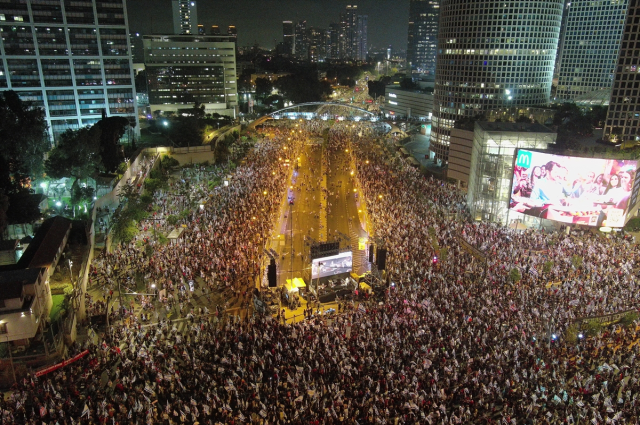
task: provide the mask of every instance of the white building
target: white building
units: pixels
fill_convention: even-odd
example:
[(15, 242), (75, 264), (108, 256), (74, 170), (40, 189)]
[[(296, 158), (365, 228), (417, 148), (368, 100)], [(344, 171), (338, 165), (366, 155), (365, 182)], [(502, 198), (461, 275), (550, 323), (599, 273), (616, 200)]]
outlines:
[(137, 107), (135, 100), (135, 88), (127, 25), (126, 0), (114, 2), (101, 0), (70, 2), (66, 0), (25, 0), (17, 2), (0, 2), (0, 90), (15, 90), (22, 99), (44, 109), (52, 140), (67, 129), (75, 129), (94, 124), (104, 116), (123, 116), (128, 118), (132, 127), (138, 129)]
[(145, 65), (148, 77), (149, 101), (151, 111), (174, 112), (186, 108), (198, 101), (205, 106), (205, 112), (237, 117), (237, 96), (235, 38), (227, 36), (169, 35), (143, 36)]
[(396, 87), (391, 87), (387, 86), (385, 89), (385, 101), (380, 107), (381, 112), (388, 118), (416, 118), (423, 121), (427, 121), (431, 119), (433, 108), (433, 93), (425, 93), (418, 90), (407, 90)]

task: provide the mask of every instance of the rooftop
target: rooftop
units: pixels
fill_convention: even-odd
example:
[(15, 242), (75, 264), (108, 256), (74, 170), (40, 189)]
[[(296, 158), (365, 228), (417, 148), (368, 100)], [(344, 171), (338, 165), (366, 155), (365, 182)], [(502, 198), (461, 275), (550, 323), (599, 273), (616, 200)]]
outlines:
[(484, 121), (476, 123), (481, 129), (490, 132), (513, 132), (520, 133), (524, 132), (531, 133), (547, 133), (554, 134), (554, 131), (539, 123), (525, 123), (503, 122), (491, 122)]
[(0, 299), (4, 300), (20, 298), (22, 294), (22, 289), (24, 285), (32, 284), (36, 282), (43, 269), (38, 268), (32, 269), (13, 270), (0, 272)]
[(45, 220), (27, 249), (18, 262), (18, 266), (24, 268), (31, 268), (46, 267), (51, 265), (61, 245), (63, 240), (71, 228), (71, 221), (65, 218), (58, 216)]

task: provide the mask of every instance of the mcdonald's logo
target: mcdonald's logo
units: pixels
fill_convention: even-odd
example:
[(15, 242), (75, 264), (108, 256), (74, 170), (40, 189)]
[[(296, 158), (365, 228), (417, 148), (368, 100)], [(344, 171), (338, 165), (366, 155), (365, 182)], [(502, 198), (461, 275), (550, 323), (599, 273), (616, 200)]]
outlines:
[(518, 156), (516, 162), (516, 166), (524, 167), (525, 168), (531, 168), (532, 153), (533, 152), (520, 150), (518, 153)]

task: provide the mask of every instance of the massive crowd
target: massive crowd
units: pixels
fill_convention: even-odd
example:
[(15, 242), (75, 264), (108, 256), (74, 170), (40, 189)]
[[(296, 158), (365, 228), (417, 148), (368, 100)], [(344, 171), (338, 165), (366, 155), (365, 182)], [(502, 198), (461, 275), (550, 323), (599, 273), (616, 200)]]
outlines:
[[(274, 318), (256, 316), (245, 322), (227, 320), (218, 324), (216, 316), (192, 314), (180, 324), (163, 320), (156, 324), (117, 327), (101, 346), (90, 346), (88, 355), (74, 363), (42, 377), (23, 380), (1, 405), (3, 423), (64, 424), (80, 423), (299, 424), (307, 423), (470, 424), (637, 424), (640, 411), (636, 327), (611, 326), (594, 335), (569, 339), (568, 330), (577, 318), (634, 309), (638, 307), (637, 246), (625, 240), (608, 239), (588, 233), (523, 232), (469, 220), (463, 195), (449, 184), (423, 176), (399, 157), (389, 158), (375, 154), (375, 133), (364, 123), (332, 123), (327, 138), (334, 152), (349, 151), (369, 216), (370, 232), (388, 248), (387, 271), (392, 285), (383, 304), (371, 301), (334, 318), (314, 317), (298, 324), (281, 324)], [(150, 260), (141, 255), (134, 246), (120, 247), (96, 264), (108, 292), (117, 270), (143, 270), (149, 280), (165, 290), (200, 275), (212, 288), (219, 283), (240, 291), (249, 275), (258, 274), (263, 243), (273, 225), (287, 182), (287, 169), (278, 165), (292, 122), (266, 126), (256, 147), (227, 186), (211, 190), (212, 198), (183, 221), (189, 223), (183, 243), (158, 247)], [(314, 121), (299, 124), (298, 138), (321, 135), (328, 122)], [(181, 205), (165, 196), (158, 200), (169, 213), (180, 211)], [(461, 238), (484, 255), (474, 257), (462, 248)], [(512, 279), (513, 269), (520, 270), (521, 279)]]

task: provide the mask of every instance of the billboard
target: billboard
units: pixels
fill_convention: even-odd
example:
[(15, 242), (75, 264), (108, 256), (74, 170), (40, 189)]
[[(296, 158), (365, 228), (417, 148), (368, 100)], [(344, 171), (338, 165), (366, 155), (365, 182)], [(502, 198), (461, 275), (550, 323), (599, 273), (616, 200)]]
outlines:
[(312, 260), (312, 279), (321, 278), (344, 273), (350, 273), (352, 270), (352, 251), (341, 253), (335, 255)]
[(592, 226), (624, 227), (626, 214), (633, 206), (636, 200), (632, 195), (636, 187), (637, 161), (612, 159), (574, 157), (519, 149), (516, 153), (509, 205), (509, 210), (570, 224), (582, 224)]

